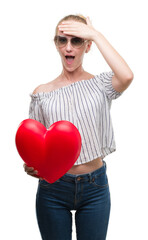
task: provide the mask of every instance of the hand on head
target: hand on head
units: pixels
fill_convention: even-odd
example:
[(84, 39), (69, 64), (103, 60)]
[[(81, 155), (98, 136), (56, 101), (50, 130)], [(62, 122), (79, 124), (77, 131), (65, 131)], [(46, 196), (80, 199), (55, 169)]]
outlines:
[(67, 35), (75, 36), (86, 39), (87, 40), (93, 40), (93, 37), (96, 33), (96, 31), (92, 25), (92, 24), (90, 20), (88, 16), (86, 19), (87, 24), (82, 23), (82, 22), (71, 20), (62, 21), (58, 26), (58, 30)]

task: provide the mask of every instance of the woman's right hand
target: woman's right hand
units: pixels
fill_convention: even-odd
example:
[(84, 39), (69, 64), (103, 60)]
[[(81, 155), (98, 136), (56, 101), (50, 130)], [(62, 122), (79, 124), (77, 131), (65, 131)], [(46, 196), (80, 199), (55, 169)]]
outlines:
[(37, 176), (38, 172), (36, 169), (35, 171), (33, 167), (28, 167), (24, 162), (24, 165), (23, 166), (25, 171), (28, 175), (41, 179), (39, 180), (43, 180), (41, 177)]

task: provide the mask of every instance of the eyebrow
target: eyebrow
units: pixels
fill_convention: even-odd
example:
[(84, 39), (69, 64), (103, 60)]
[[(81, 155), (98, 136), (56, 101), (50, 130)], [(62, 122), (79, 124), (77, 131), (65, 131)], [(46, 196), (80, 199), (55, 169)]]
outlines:
[(58, 35), (56, 36), (68, 38), (66, 37), (69, 36), (72, 38), (80, 38), (75, 36), (69, 35), (66, 36), (62, 35)]

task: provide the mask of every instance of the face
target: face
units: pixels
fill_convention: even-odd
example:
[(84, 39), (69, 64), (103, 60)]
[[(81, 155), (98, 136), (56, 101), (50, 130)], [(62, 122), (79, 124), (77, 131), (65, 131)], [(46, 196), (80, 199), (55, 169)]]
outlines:
[[(85, 41), (83, 45), (82, 46), (78, 48), (71, 44), (71, 43), (71, 39), (75, 37), (63, 34), (62, 32), (58, 30), (57, 34), (58, 36), (62, 36), (67, 38), (67, 42), (65, 46), (57, 46), (56, 44), (56, 47), (61, 57), (62, 64), (64, 68), (68, 71), (72, 72), (73, 71), (79, 67), (82, 66), (83, 58), (85, 53), (87, 53), (90, 49), (92, 42), (90, 41)], [(73, 39), (72, 42), (73, 40), (75, 45), (76, 43), (76, 39)], [(65, 41), (64, 38), (63, 41)]]

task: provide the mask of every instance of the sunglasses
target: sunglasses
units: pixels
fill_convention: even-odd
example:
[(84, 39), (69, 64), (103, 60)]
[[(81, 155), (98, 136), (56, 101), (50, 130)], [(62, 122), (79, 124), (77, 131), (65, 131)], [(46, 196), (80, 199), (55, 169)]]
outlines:
[[(64, 47), (66, 46), (68, 42), (68, 38), (64, 37), (66, 36), (61, 36), (57, 35), (54, 37), (55, 44), (59, 47), (62, 48), (60, 47)], [(87, 40), (81, 39), (83, 38), (76, 37), (72, 37), (70, 40), (72, 47), (77, 48), (81, 48), (83, 45)]]

